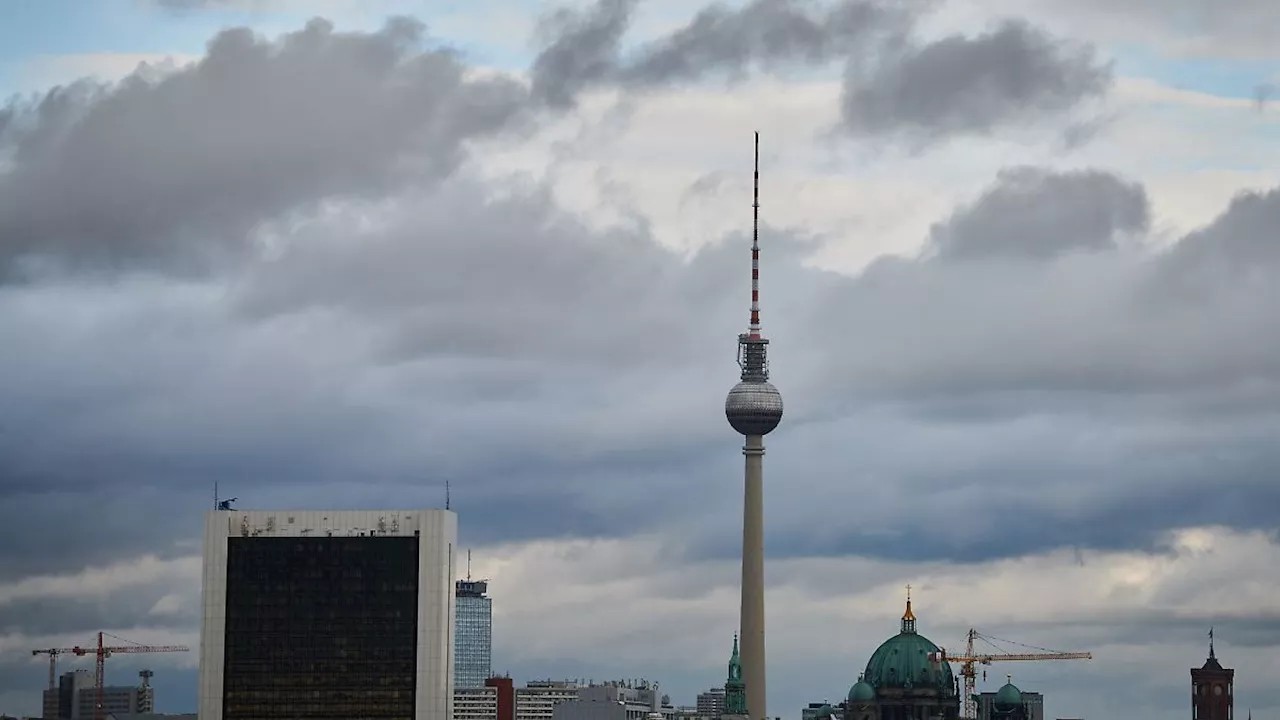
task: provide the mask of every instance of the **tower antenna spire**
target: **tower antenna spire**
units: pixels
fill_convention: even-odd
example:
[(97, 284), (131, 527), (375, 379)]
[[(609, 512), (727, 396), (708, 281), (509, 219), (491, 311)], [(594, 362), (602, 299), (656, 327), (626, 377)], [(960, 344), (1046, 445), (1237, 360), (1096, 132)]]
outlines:
[(755, 148), (754, 155), (753, 194), (753, 226), (751, 304), (749, 328), (749, 337), (758, 338), (762, 335), (759, 314), (759, 251), (758, 236), (759, 214), (759, 134), (757, 130), (754, 135)]

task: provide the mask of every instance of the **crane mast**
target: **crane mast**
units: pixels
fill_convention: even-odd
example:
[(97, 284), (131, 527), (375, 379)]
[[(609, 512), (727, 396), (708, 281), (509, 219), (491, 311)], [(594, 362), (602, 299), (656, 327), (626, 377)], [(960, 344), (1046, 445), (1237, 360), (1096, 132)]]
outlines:
[(997, 638), (988, 637), (971, 628), (967, 634), (966, 649), (964, 655), (952, 655), (944, 649), (931, 654), (930, 661), (937, 663), (946, 662), (960, 664), (959, 673), (964, 679), (964, 717), (968, 720), (977, 720), (976, 684), (976, 665), (988, 665), (998, 661), (1083, 660), (1093, 659), (1091, 652), (1060, 652), (1037, 648), (1031, 648), (1041, 651), (1032, 653), (980, 653), (975, 651), (975, 639), (983, 640), (989, 643)]

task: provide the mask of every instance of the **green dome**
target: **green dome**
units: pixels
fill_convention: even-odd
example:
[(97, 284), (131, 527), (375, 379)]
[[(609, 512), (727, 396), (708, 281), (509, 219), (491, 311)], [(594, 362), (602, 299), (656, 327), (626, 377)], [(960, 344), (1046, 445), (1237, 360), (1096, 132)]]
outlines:
[(916, 632), (916, 620), (908, 597), (900, 633), (884, 642), (873, 654), (867, 664), (864, 679), (877, 690), (885, 688), (918, 689), (934, 688), (943, 696), (955, 696), (955, 683), (950, 664), (936, 659), (935, 653), (940, 654), (940, 647)]
[(1015, 708), (1023, 704), (1022, 692), (1010, 682), (998, 690), (993, 701), (1001, 710), (1007, 710)]
[(848, 694), (847, 698), (850, 703), (873, 702), (875, 698), (875, 688), (860, 678), (858, 682), (852, 686)]
[(940, 652), (940, 648), (923, 636), (912, 632), (903, 632), (885, 641), (873, 654), (866, 665), (865, 680), (876, 688), (915, 688), (934, 687), (947, 694), (954, 694), (954, 681), (949, 662), (933, 662), (931, 655)]
[(816, 719), (829, 719), (834, 717), (835, 713), (834, 709), (828, 704), (824, 704), (816, 710), (813, 717)]

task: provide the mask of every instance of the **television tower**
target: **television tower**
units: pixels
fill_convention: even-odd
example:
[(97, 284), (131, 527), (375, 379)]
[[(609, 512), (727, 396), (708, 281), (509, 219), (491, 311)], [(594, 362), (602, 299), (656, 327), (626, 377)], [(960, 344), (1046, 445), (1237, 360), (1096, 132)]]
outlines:
[(777, 427), (783, 415), (783, 403), (779, 391), (768, 381), (767, 340), (762, 336), (759, 315), (759, 255), (758, 232), (759, 200), (759, 133), (755, 132), (755, 170), (754, 175), (751, 304), (748, 332), (739, 335), (738, 363), (741, 370), (740, 381), (729, 391), (725, 404), (725, 414), (732, 428), (746, 437), (743, 452), (745, 461), (740, 633), (741, 637), (741, 661), (745, 683), (747, 717), (751, 720), (763, 720), (767, 717), (766, 686), (763, 555), (763, 437)]

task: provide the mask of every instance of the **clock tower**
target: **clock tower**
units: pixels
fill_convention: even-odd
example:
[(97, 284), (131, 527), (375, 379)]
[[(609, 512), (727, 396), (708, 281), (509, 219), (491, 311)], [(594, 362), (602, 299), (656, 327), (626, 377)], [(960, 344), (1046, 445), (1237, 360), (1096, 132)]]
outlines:
[(1209, 633), (1209, 656), (1201, 668), (1191, 668), (1193, 720), (1233, 720), (1233, 684), (1234, 670), (1222, 666), (1216, 657), (1213, 639), (1213, 629)]

